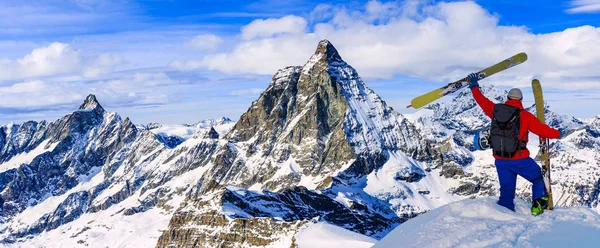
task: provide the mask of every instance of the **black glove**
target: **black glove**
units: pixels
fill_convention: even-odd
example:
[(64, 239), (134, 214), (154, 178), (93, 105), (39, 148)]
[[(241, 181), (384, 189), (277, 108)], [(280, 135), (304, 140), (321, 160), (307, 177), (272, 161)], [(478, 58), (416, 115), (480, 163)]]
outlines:
[(478, 80), (478, 75), (476, 73), (472, 73), (466, 78), (468, 78), (470, 82), (469, 87), (470, 88), (472, 89), (476, 87), (479, 87)]

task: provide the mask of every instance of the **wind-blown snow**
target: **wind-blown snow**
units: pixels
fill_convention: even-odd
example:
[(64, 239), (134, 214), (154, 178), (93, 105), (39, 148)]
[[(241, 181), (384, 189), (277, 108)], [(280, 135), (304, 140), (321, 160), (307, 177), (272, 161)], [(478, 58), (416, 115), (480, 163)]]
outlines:
[(315, 223), (317, 224), (312, 224), (298, 232), (295, 237), (296, 239), (296, 243), (299, 248), (310, 248), (314, 247), (327, 248), (341, 247), (346, 248), (365, 248), (373, 246), (376, 240), (367, 236), (356, 233), (337, 226), (325, 223)]
[(600, 215), (589, 208), (576, 207), (568, 208), (557, 208), (552, 211), (547, 211), (538, 217), (530, 215), (529, 204), (520, 199), (516, 199), (516, 213), (496, 204), (497, 198), (493, 197), (486, 198), (469, 199), (451, 203), (410, 220), (396, 228), (374, 246), (374, 248), (391, 247), (398, 247), (399, 243), (404, 247), (561, 247), (597, 247), (600, 242)]

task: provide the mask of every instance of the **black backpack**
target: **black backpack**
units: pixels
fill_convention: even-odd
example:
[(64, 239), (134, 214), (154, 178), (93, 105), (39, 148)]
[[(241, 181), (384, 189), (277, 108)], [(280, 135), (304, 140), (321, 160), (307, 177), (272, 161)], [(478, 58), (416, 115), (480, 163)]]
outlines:
[(491, 134), (491, 145), (494, 155), (504, 158), (512, 158), (517, 152), (526, 148), (526, 142), (519, 139), (520, 129), (520, 108), (504, 104), (495, 104), (493, 112), (493, 117), (491, 123), (490, 136)]

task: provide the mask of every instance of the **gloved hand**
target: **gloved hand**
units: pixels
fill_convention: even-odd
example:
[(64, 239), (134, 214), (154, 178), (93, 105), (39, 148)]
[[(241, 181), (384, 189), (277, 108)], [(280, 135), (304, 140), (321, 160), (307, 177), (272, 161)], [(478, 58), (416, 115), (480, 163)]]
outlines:
[(560, 135), (558, 138), (559, 139), (561, 139), (565, 137), (566, 135), (566, 133), (564, 129), (559, 129)]
[(469, 87), (471, 89), (476, 88), (474, 87), (479, 87), (478, 80), (478, 75), (476, 73), (472, 73), (466, 78), (468, 78), (470, 82)]

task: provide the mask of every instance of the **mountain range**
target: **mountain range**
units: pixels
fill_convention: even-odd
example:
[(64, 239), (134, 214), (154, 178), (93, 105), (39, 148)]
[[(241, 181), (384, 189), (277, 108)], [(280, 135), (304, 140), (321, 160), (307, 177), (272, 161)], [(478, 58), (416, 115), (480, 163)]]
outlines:
[[(294, 247), (303, 242), (301, 230), (326, 223), (379, 240), (405, 221), (449, 203), (463, 199), (498, 195), (498, 185), (490, 151), (475, 151), (472, 142), (473, 134), (489, 125), (489, 120), (475, 103), (468, 89), (459, 92), (448, 102), (431, 104), (414, 114), (402, 115), (394, 110), (363, 82), (354, 68), (347, 64), (330, 41), (324, 40), (319, 43), (315, 52), (303, 66), (290, 66), (277, 71), (268, 86), (236, 122), (226, 118), (182, 125), (136, 124), (104, 109), (93, 95), (88, 96), (79, 109), (53, 122), (44, 121), (0, 126), (0, 242), (6, 246), (60, 247), (253, 247), (257, 246)], [(546, 105), (547, 122), (553, 127), (568, 130), (569, 136), (551, 143), (553, 189), (557, 206), (584, 206), (598, 212), (600, 176), (600, 117), (584, 122), (572, 117), (556, 113)], [(492, 86), (483, 86), (484, 94), (498, 103), (504, 100), (508, 92)], [(521, 179), (518, 183), (518, 195), (524, 199), (530, 198), (530, 185)], [(537, 137), (531, 135), (529, 147), (533, 154), (537, 154)], [(527, 108), (535, 114), (535, 105)]]

